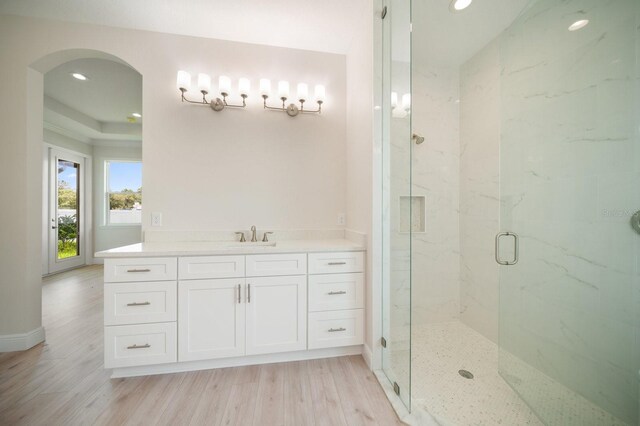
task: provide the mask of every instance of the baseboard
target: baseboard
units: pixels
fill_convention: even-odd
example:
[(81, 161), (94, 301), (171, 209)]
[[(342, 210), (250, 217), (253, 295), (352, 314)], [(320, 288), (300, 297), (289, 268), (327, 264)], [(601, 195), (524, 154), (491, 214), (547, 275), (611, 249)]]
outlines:
[(45, 340), (45, 331), (42, 326), (26, 333), (6, 335), (0, 335), (0, 352), (6, 352), (23, 351), (29, 349)]
[(265, 364), (306, 360), (363, 354), (363, 345), (350, 346), (335, 348), (320, 349), (272, 354), (237, 357), (211, 360), (193, 361), (130, 367), (113, 368), (111, 378), (131, 377), (172, 373), (241, 366)]
[(369, 369), (373, 371), (374, 369), (372, 366), (372, 351), (370, 347), (366, 344), (364, 344), (363, 347), (362, 355)]

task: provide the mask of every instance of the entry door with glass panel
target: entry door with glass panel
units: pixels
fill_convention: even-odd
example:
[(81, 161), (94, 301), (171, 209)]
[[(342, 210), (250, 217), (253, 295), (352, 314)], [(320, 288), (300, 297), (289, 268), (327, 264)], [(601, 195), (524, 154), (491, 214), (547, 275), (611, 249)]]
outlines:
[(51, 148), (49, 155), (50, 184), (49, 197), (49, 274), (85, 264), (85, 245), (84, 224), (85, 220), (84, 197), (84, 174), (85, 158), (62, 151)]

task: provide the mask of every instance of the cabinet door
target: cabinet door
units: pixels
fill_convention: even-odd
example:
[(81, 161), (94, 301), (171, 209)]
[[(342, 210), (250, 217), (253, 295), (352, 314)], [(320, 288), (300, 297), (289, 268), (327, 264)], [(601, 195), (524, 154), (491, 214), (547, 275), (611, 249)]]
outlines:
[(220, 358), (238, 356), (243, 356), (245, 352), (245, 318), (244, 279), (214, 279), (206, 280), (180, 281), (178, 285), (178, 361), (187, 361)]
[(307, 296), (307, 276), (284, 276), (282, 277), (264, 277), (247, 279), (246, 328), (246, 355), (262, 354), (302, 350), (307, 348), (306, 340)]

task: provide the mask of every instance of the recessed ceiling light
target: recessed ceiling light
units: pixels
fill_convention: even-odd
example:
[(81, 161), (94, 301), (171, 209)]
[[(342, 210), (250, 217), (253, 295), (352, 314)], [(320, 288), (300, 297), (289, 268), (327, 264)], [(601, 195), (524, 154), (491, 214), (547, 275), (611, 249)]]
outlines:
[(132, 116), (137, 118), (141, 118), (143, 116), (139, 113), (135, 112), (131, 114)]
[(87, 77), (84, 75), (80, 73), (73, 73), (70, 75), (76, 79), (83, 81), (87, 80)]
[(470, 6), (473, 0), (452, 0), (450, 4), (450, 10), (453, 12), (457, 12), (465, 9)]
[(570, 25), (568, 29), (570, 31), (575, 31), (579, 30), (583, 28), (587, 25), (589, 24), (589, 20), (585, 19), (583, 20), (579, 20)]

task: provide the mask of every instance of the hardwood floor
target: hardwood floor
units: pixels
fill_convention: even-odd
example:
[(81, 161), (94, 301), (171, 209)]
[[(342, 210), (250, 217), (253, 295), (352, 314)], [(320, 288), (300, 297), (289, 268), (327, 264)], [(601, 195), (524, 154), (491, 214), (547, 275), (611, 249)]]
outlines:
[(232, 368), (122, 379), (109, 379), (110, 372), (103, 368), (103, 287), (101, 266), (90, 266), (46, 278), (43, 284), (43, 323), (46, 329), (47, 341), (27, 351), (0, 354), (0, 424), (57, 425), (93, 424), (242, 425), (401, 425), (377, 381), (360, 356)]

